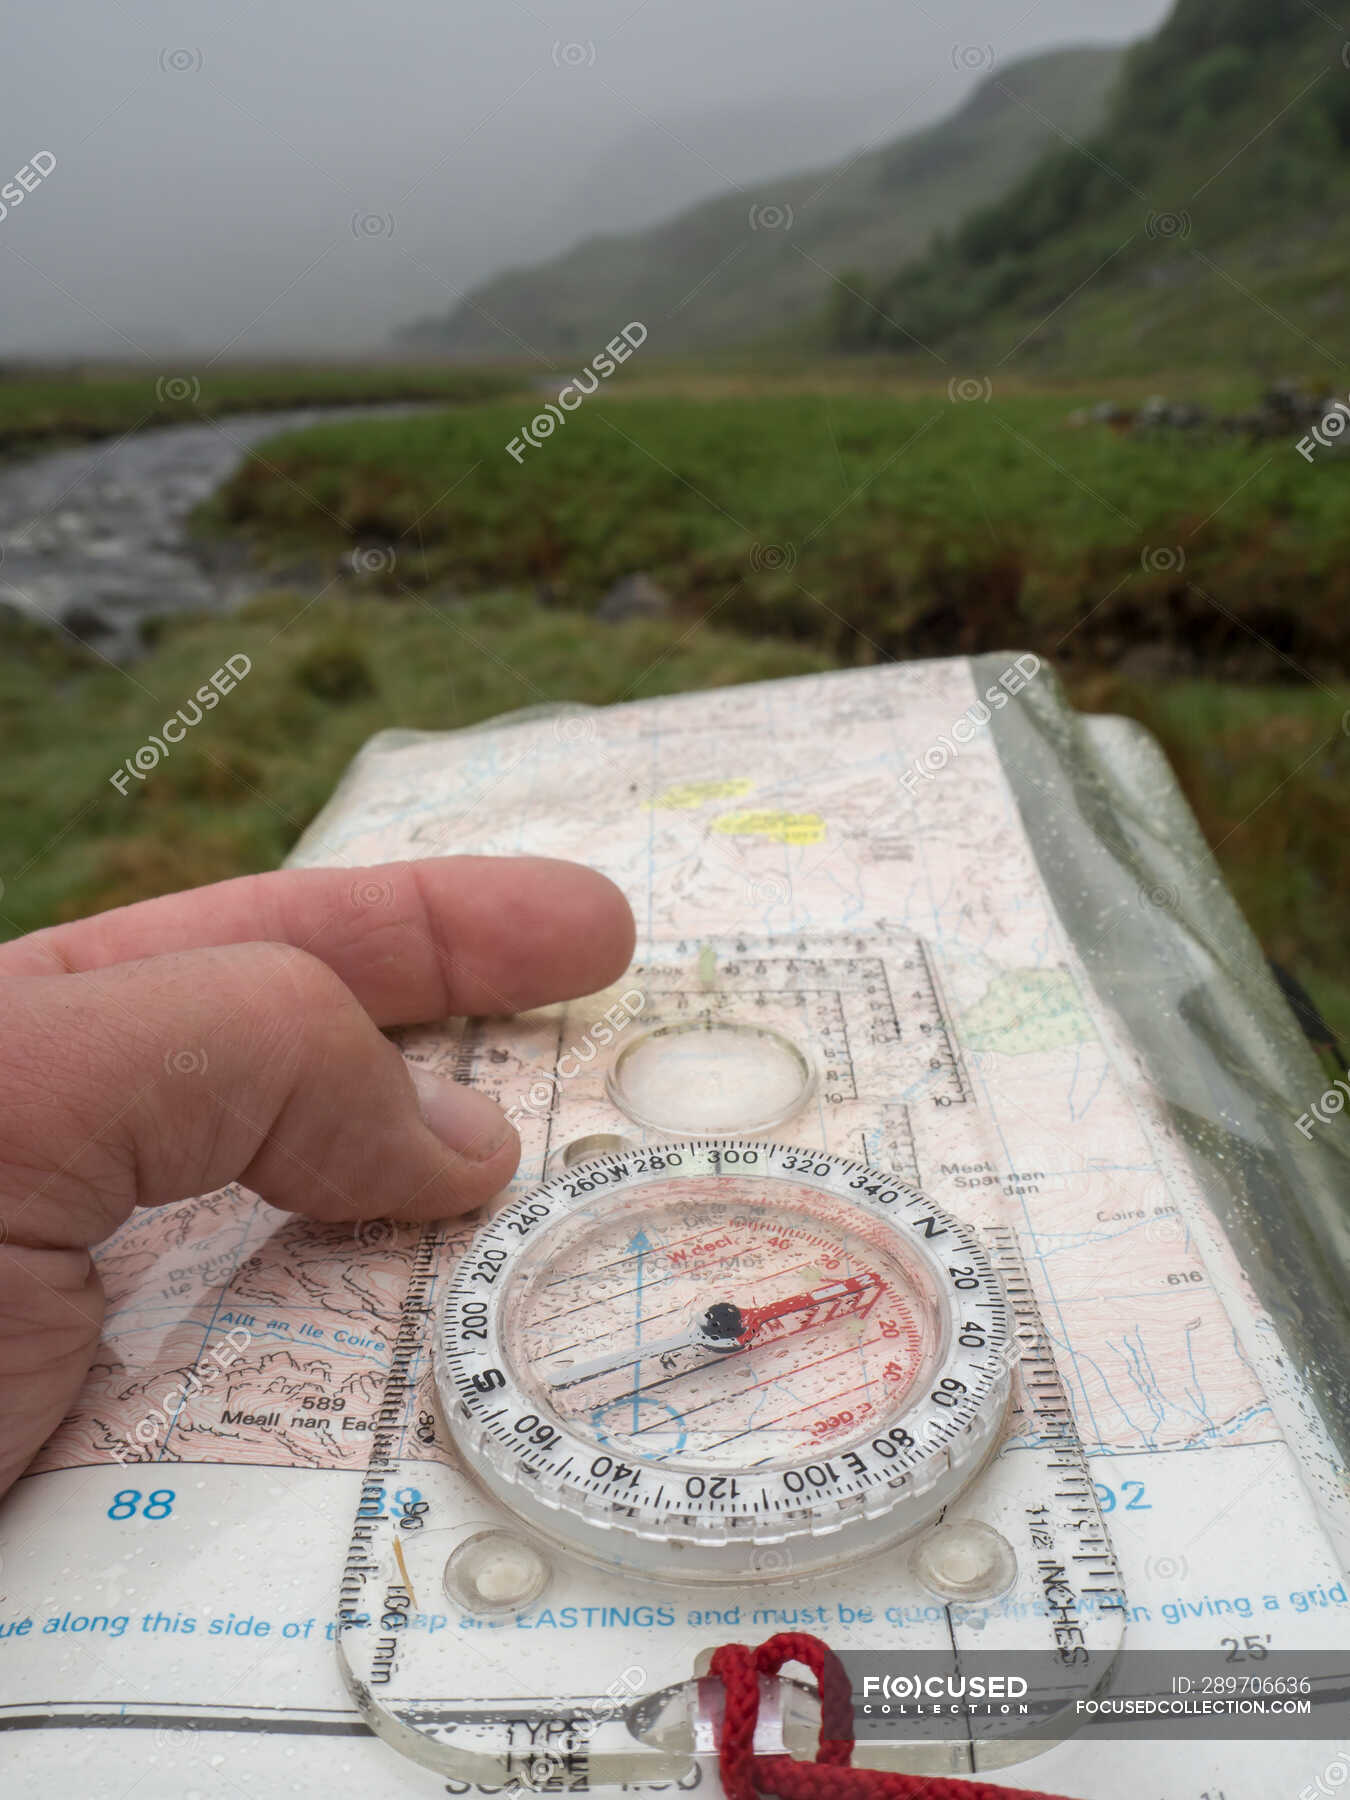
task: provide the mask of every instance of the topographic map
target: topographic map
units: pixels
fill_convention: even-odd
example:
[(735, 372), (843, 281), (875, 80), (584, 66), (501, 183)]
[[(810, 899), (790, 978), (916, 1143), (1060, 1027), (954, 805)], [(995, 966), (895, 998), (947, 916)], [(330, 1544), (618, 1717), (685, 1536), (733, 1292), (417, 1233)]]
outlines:
[[(589, 710), (529, 713), (462, 733), (386, 733), (365, 748), (290, 860), (359, 870), (363, 904), (380, 905), (379, 865), (455, 852), (573, 857), (621, 884), (639, 922), (635, 964), (609, 992), (516, 1018), (450, 1021), (400, 1034), (408, 1058), (493, 1094), (517, 1122), (524, 1151), (514, 1194), (556, 1170), (563, 1147), (592, 1133), (644, 1136), (608, 1097), (606, 1067), (645, 1027), (704, 1017), (768, 1027), (807, 1049), (818, 1076), (810, 1102), (772, 1135), (894, 1170), (984, 1234), (1012, 1304), (1034, 1321), (1002, 1450), (971, 1489), (1006, 1529), (1043, 1533), (1047, 1501), (1072, 1508), (1064, 1563), (1102, 1603), (1088, 1621), (1151, 1647), (1313, 1647), (1343, 1643), (1350, 1601), (1311, 1489), (1295, 1381), (1123, 1024), (1095, 993), (1045, 884), (987, 721), (1035, 673), (1022, 658), (980, 696), (966, 661), (893, 666)], [(431, 1381), (430, 1339), (442, 1294), (473, 1225), (317, 1227), (235, 1187), (136, 1215), (97, 1254), (109, 1304), (103, 1340), (77, 1406), (0, 1508), (0, 1744), (7, 1792), (166, 1800), (186, 1794), (445, 1796), (445, 1782), (372, 1737), (339, 1673), (335, 1602), (357, 1532), (394, 1534), (421, 1510), (477, 1528), (488, 1501), (449, 1457)], [(672, 1682), (741, 1618), (665, 1605), (632, 1608), (621, 1571), (558, 1570), (542, 1606), (485, 1622), (446, 1597), (444, 1535), (428, 1530), (438, 1558), (403, 1643), (450, 1659), (438, 1695), (552, 1693), (576, 1671), (638, 1666)], [(1010, 1778), (1097, 1800), (1217, 1793), (1244, 1800), (1318, 1780), (1324, 1746), (1115, 1744), (1111, 1755), (1071, 1737)], [(952, 1614), (915, 1588), (902, 1548), (817, 1582), (798, 1611), (800, 1582), (751, 1599), (743, 1624), (827, 1625), (838, 1647), (955, 1642)], [(1019, 1644), (1047, 1607), (1002, 1596), (968, 1629)], [(588, 1786), (584, 1735), (566, 1754), (566, 1788)], [(689, 1778), (718, 1790), (710, 1760)]]
[[(972, 703), (963, 665), (934, 664), (737, 689), (596, 712), (573, 712), (462, 735), (376, 740), (292, 860), (353, 866), (462, 851), (570, 856), (605, 870), (630, 894), (639, 922), (638, 964), (614, 993), (521, 1019), (407, 1033), (407, 1053), (522, 1108), (523, 1182), (538, 1178), (557, 1139), (626, 1126), (603, 1093), (603, 1057), (594, 1055), (565, 1080), (558, 1065), (621, 993), (640, 993), (644, 1025), (697, 1014), (755, 1018), (813, 1046), (824, 1074), (816, 1106), (778, 1134), (891, 1166), (976, 1223), (1008, 1223), (1018, 1232), (1090, 1451), (1163, 1449), (1257, 1440), (1271, 1431), (1265, 1399), (1175, 1204), (1191, 1178), (1162, 1121), (1115, 1068), (1107, 1031), (1050, 908), (987, 734), (978, 734), (934, 775), (924, 765)], [(136, 1217), (99, 1255), (110, 1304), (106, 1338), (79, 1408), (36, 1464), (48, 1470), (95, 1460), (236, 1461), (307, 1467), (360, 1468), (416, 1234), (390, 1224), (332, 1231), (287, 1219), (248, 1193), (232, 1190)], [(224, 1338), (235, 1352), (223, 1369), (207, 1353)], [(173, 1399), (196, 1368), (202, 1387)]]

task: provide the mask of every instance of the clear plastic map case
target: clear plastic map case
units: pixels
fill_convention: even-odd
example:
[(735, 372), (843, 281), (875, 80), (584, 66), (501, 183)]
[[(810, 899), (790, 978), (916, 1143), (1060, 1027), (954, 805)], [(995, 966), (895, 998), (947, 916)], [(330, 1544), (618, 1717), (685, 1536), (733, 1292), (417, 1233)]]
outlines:
[[(1133, 1616), (1146, 1642), (1166, 1558), (1146, 1559), (1142, 1594), (1120, 1572), (1107, 1513), (1151, 1510), (1146, 1480), (1095, 1477), (1074, 1419), (1085, 1410), (1101, 1455), (1120, 1404), (1093, 1346), (1122, 1294), (1147, 1313), (1135, 1332), (1156, 1436), (1224, 1443), (1266, 1442), (1274, 1418), (1298, 1438), (1303, 1470), (1335, 1512), (1336, 1359), (1318, 1353), (1307, 1324), (1334, 1300), (1319, 1263), (1290, 1252), (1282, 1220), (1333, 1231), (1328, 1147), (1294, 1156), (1288, 1107), (1263, 1085), (1276, 1045), (1306, 1070), (1310, 1061), (1150, 744), (1121, 723), (1073, 721), (1048, 686), (989, 723), (1027, 836), (1014, 855), (1011, 812), (972, 793), (958, 831), (987, 873), (963, 894), (934, 886), (900, 813), (867, 807), (850, 850), (820, 854), (833, 815), (820, 792), (859, 781), (858, 769), (801, 780), (795, 803), (758, 811), (737, 781), (690, 778), (650, 801), (653, 810), (730, 809), (750, 891), (785, 911), (798, 883), (764, 876), (763, 847), (906, 903), (857, 925), (652, 937), (622, 991), (528, 1022), (470, 1022), (451, 1047), (413, 1035), (406, 1048), (513, 1104), (537, 1177), (453, 1261), (433, 1233), (409, 1297), (409, 1362), (395, 1368), (344, 1570), (338, 1641), (346, 1679), (371, 1725), (414, 1758), (477, 1782), (613, 1783), (677, 1777), (715, 1744), (718, 1694), (705, 1669), (720, 1642), (809, 1629), (841, 1654), (938, 1654), (957, 1672), (981, 1651), (1050, 1656), (1059, 1679), (1003, 1730), (892, 1741), (875, 1725), (857, 1759), (878, 1766), (964, 1772), (1021, 1760), (1072, 1728), (1074, 1702), (1103, 1689)], [(1071, 917), (1075, 943), (1017, 953), (1018, 920), (1039, 875)], [(771, 1739), (809, 1754), (819, 1717), (810, 1686), (789, 1684)], [(1161, 1367), (1194, 1369), (1198, 1344), (1239, 1344), (1196, 1378), (1198, 1393), (1170, 1401)], [(1277, 1347), (1264, 1306), (1279, 1315), (1296, 1368)], [(778, 1308), (772, 1332), (745, 1319)]]
[[(352, 870), (350, 905), (378, 921), (410, 860), (455, 853), (565, 856), (603, 869), (627, 892), (639, 926), (635, 966), (610, 992), (512, 1019), (457, 1020), (400, 1034), (409, 1059), (498, 1098), (521, 1133), (521, 1172), (490, 1217), (420, 1229), (380, 1219), (318, 1227), (237, 1188), (137, 1214), (97, 1255), (108, 1306), (102, 1341), (77, 1405), (6, 1500), (0, 1530), (6, 1772), (16, 1790), (120, 1794), (132, 1745), (140, 1800), (209, 1790), (223, 1765), (241, 1791), (361, 1792), (391, 1800), (445, 1791), (716, 1784), (722, 1686), (706, 1672), (714, 1649), (798, 1630), (837, 1652), (856, 1686), (880, 1669), (1050, 1666), (1029, 1711), (927, 1731), (858, 1710), (856, 1764), (968, 1773), (1109, 1800), (1185, 1788), (1252, 1800), (1319, 1781), (1327, 1755), (1313, 1739), (1218, 1745), (1084, 1740), (1074, 1709), (1142, 1651), (1260, 1658), (1343, 1649), (1347, 1640), (1345, 1092), (1302, 1039), (1153, 742), (1126, 721), (1076, 718), (1036, 658), (1009, 656), (871, 668), (611, 707), (538, 712), (455, 733), (384, 733), (361, 753), (291, 861)], [(758, 1743), (810, 1757), (820, 1709), (806, 1669), (762, 1682)]]

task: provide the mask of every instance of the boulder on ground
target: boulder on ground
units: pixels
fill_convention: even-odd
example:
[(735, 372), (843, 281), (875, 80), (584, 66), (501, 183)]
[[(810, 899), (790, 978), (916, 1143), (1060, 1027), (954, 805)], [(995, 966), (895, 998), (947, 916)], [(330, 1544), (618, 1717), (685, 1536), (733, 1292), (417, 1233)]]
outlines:
[(663, 618), (669, 615), (671, 608), (669, 595), (645, 571), (619, 578), (599, 602), (595, 617), (603, 623), (617, 623), (634, 618)]

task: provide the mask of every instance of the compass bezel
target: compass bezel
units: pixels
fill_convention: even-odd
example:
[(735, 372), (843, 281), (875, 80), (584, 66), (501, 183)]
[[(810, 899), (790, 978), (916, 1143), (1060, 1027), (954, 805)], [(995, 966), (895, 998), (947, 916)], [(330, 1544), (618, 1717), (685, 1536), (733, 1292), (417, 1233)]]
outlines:
[[(796, 1574), (863, 1554), (922, 1529), (981, 1468), (1000, 1437), (1016, 1350), (1002, 1286), (975, 1232), (905, 1181), (856, 1161), (800, 1146), (721, 1138), (666, 1143), (603, 1156), (567, 1170), (508, 1205), (480, 1230), (458, 1265), (444, 1305), (435, 1348), (436, 1381), (452, 1438), (464, 1463), (509, 1510), (556, 1542), (605, 1564), (683, 1579), (743, 1579), (747, 1573)], [(823, 1451), (745, 1474), (700, 1466), (696, 1455), (650, 1461), (629, 1453), (619, 1457), (540, 1400), (537, 1387), (512, 1366), (507, 1321), (522, 1255), (537, 1263), (555, 1232), (574, 1233), (581, 1218), (631, 1204), (634, 1189), (712, 1178), (793, 1183), (850, 1205), (903, 1265), (923, 1268), (939, 1313), (939, 1338), (923, 1379), (849, 1449)]]

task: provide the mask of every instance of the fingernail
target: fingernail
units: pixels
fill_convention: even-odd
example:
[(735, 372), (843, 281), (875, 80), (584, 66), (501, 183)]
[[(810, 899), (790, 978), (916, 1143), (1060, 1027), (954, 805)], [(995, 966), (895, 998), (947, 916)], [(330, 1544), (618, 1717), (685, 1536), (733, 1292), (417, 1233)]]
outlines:
[(410, 1072), (417, 1095), (420, 1112), (426, 1124), (446, 1148), (471, 1161), (486, 1161), (504, 1147), (514, 1130), (495, 1103), (473, 1089), (416, 1065), (410, 1065)]

